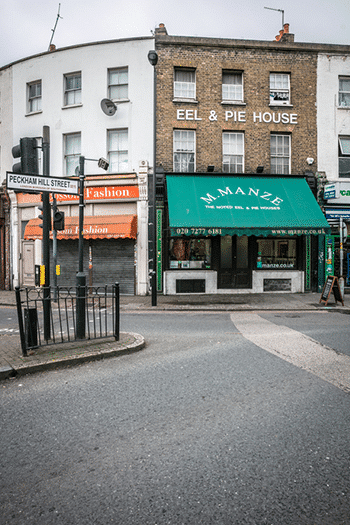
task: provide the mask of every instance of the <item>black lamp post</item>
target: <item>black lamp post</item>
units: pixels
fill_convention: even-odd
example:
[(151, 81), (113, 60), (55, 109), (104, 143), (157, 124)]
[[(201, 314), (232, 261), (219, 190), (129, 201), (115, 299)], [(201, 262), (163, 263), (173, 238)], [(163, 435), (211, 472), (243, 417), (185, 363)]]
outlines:
[(79, 226), (78, 249), (78, 272), (76, 275), (76, 284), (77, 288), (76, 307), (77, 331), (77, 339), (85, 339), (85, 310), (86, 288), (86, 277), (83, 266), (83, 234), (84, 212), (84, 182), (85, 176), (84, 169), (85, 157), (80, 155), (79, 160)]
[(157, 306), (157, 261), (156, 238), (157, 231), (156, 214), (156, 111), (157, 95), (156, 90), (157, 78), (156, 67), (158, 60), (158, 54), (154, 49), (148, 52), (148, 59), (154, 70), (154, 79), (153, 92), (154, 98), (153, 127), (153, 174), (148, 184), (149, 204), (149, 253), (151, 277), (152, 306)]

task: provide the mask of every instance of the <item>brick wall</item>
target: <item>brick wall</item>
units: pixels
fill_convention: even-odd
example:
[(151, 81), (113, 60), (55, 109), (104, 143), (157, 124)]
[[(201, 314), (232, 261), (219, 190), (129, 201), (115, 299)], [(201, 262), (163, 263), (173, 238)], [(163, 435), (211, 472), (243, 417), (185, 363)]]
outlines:
[[(221, 39), (182, 38), (162, 36), (156, 40), (156, 47), (159, 58), (157, 68), (157, 164), (162, 164), (166, 171), (173, 171), (173, 129), (196, 129), (196, 172), (205, 172), (208, 165), (214, 165), (216, 173), (222, 171), (222, 131), (243, 131), (245, 136), (245, 173), (255, 173), (257, 166), (264, 166), (264, 173), (270, 173), (270, 136), (272, 132), (291, 134), (291, 173), (300, 175), (310, 168), (305, 159), (312, 157), (315, 161), (311, 168), (314, 172), (317, 166), (316, 123), (316, 78), (317, 54), (301, 44), (285, 48), (282, 43), (258, 42), (256, 46), (246, 44), (241, 40), (236, 46)], [(173, 102), (174, 67), (190, 67), (196, 70), (196, 103)], [(269, 72), (289, 73), (291, 80), (291, 107), (269, 107)], [(222, 73), (223, 69), (243, 71), (244, 87), (244, 105), (222, 104)], [(290, 119), (290, 115), (298, 115), (292, 118), (297, 122), (278, 123), (282, 113), (289, 115), (284, 120)], [(187, 119), (177, 120), (177, 110), (182, 110), (181, 116), (186, 115), (186, 110), (191, 110), (188, 115), (192, 120)], [(226, 120), (226, 111), (230, 111), (237, 117)], [(245, 122), (238, 122), (238, 112), (243, 112)], [(264, 114), (265, 121), (259, 122), (261, 113), (261, 120)], [(274, 118), (277, 123), (267, 121)]]

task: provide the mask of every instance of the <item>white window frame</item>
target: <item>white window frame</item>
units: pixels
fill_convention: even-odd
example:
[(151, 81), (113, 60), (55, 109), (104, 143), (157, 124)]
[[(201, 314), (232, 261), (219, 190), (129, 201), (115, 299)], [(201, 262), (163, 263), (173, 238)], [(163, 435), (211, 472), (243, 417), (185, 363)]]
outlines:
[[(338, 166), (339, 174), (339, 178), (350, 178), (350, 137), (348, 136), (338, 136), (339, 153)], [(346, 164), (346, 167), (349, 169), (345, 171), (340, 169), (340, 164)]]
[(291, 174), (291, 136), (287, 134), (274, 134), (276, 133), (270, 135), (270, 164), (271, 162), (270, 171), (271, 174)]
[(196, 73), (195, 69), (191, 68), (186, 68), (174, 67), (174, 98), (182, 100), (190, 100), (192, 101), (196, 99)]
[(194, 173), (196, 169), (196, 130), (174, 130), (173, 135), (173, 166), (174, 172)]
[[(81, 72), (74, 73), (64, 74), (64, 106), (80, 105), (82, 100), (81, 95), (82, 97), (82, 79)], [(71, 86), (67, 85), (71, 79), (73, 81)]]
[(75, 176), (76, 174), (75, 170), (78, 165), (79, 168), (79, 158), (81, 155), (81, 133), (79, 132), (64, 134), (64, 158), (65, 172), (66, 176)]
[(223, 167), (223, 172), (230, 173), (244, 173), (244, 133), (238, 132), (224, 132), (222, 136)]
[[(223, 70), (222, 75), (222, 102), (238, 102), (242, 103), (244, 99), (243, 96), (243, 72), (239, 71), (233, 71)], [(240, 79), (240, 83), (236, 81)]]
[[(349, 108), (350, 106), (350, 76), (340, 76), (339, 79), (339, 88), (338, 101), (339, 107), (345, 107)], [(349, 86), (341, 86), (342, 81), (343, 82), (347, 82)]]
[(127, 67), (120, 67), (116, 68), (112, 68), (108, 69), (108, 98), (112, 100), (128, 100), (129, 72)]
[[(116, 173), (126, 173), (129, 167), (128, 162), (128, 158), (129, 154), (128, 149), (128, 128), (118, 128), (118, 129), (107, 130), (108, 159), (109, 161), (109, 172)], [(113, 145), (111, 142), (113, 139)]]
[(290, 73), (270, 73), (270, 105), (282, 106), (285, 105), (291, 105), (290, 82)]
[(36, 80), (38, 81), (31, 82), (27, 84), (27, 113), (36, 113), (42, 111), (42, 80)]

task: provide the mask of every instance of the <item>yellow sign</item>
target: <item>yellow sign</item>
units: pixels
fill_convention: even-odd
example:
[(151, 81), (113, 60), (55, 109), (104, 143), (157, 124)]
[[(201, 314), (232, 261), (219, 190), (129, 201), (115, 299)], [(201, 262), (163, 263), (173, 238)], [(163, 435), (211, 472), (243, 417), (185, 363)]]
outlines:
[(45, 265), (40, 265), (40, 286), (44, 286), (45, 284)]

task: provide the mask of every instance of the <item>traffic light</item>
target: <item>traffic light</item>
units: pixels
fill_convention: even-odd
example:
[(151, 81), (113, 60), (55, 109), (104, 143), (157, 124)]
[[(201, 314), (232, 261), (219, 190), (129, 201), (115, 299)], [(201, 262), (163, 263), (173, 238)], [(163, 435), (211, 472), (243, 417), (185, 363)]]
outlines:
[(12, 148), (12, 154), (14, 158), (20, 158), (20, 161), (13, 165), (12, 169), (13, 173), (34, 174), (38, 174), (38, 164), (37, 143), (35, 137), (26, 137), (20, 139), (20, 143)]
[(41, 212), (42, 213), (38, 215), (38, 218), (42, 221), (39, 225), (40, 228), (43, 228), (44, 215), (43, 214), (43, 205), (39, 205), (38, 208)]
[(156, 168), (156, 179), (155, 183), (156, 189), (156, 195), (164, 195), (165, 191), (165, 175), (164, 170), (162, 166)]
[(57, 210), (53, 212), (53, 229), (57, 231), (63, 230), (65, 229), (64, 218), (64, 212)]
[[(38, 207), (38, 208), (41, 212), (38, 216), (38, 218), (42, 221), (39, 225), (40, 228), (43, 228), (44, 222), (46, 219), (48, 222), (48, 231), (52, 230), (51, 229), (51, 208), (48, 202), (46, 206), (44, 206), (43, 195), (43, 193), (41, 193), (41, 203)], [(44, 207), (46, 207), (45, 211), (44, 212)]]

